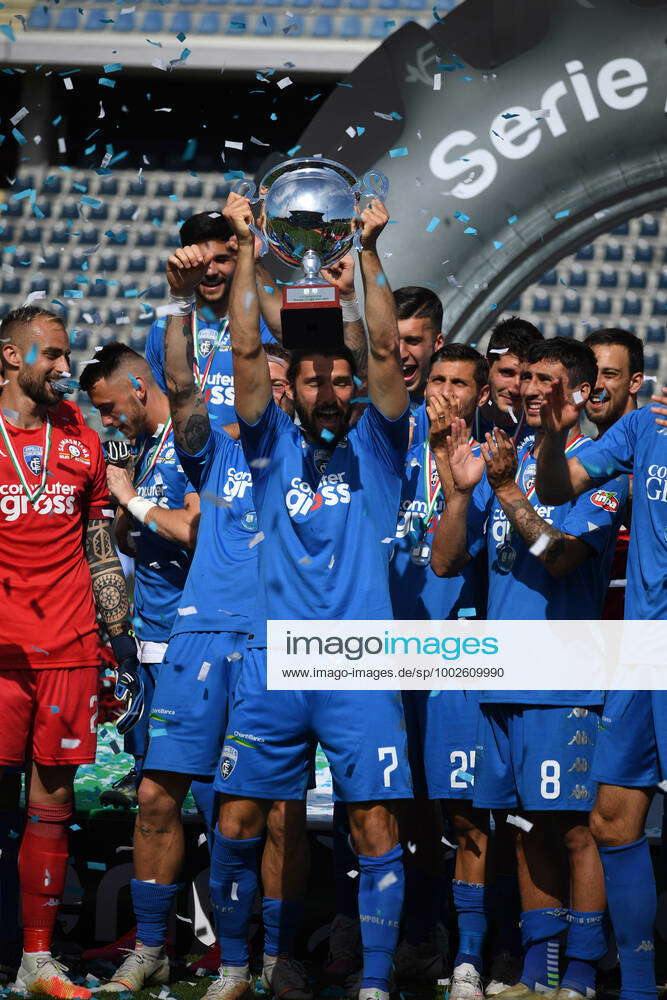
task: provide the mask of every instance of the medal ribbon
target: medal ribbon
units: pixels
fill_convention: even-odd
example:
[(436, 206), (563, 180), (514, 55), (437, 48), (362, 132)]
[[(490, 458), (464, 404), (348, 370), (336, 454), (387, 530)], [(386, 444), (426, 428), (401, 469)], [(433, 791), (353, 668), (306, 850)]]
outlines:
[(220, 326), (214, 343), (205, 365), (204, 371), (202, 375), (199, 351), (199, 339), (198, 334), (199, 320), (196, 311), (193, 314), (193, 341), (195, 360), (194, 370), (195, 377), (199, 385), (200, 389), (204, 389), (208, 375), (222, 336), (226, 330), (228, 325), (228, 319), (226, 316)]
[(433, 518), (436, 503), (442, 491), (441, 487), (441, 483), (438, 476), (436, 487), (432, 488), (432, 458), (430, 446), (428, 440), (424, 442), (423, 477), (424, 475), (424, 494), (427, 504), (427, 509), (426, 513), (422, 518), (423, 530), (425, 534)]
[(147, 466), (141, 474), (135, 474), (134, 482), (134, 486), (137, 487), (143, 484), (152, 472), (166, 443), (168, 437), (171, 431), (172, 421), (170, 416), (165, 423), (158, 440), (149, 454), (148, 441), (144, 446), (137, 462), (137, 469), (139, 469), (148, 453)]
[[(523, 472), (528, 460), (534, 456), (533, 451), (534, 445), (531, 445), (526, 451), (522, 458), (521, 465), (517, 472), (515, 479), (516, 484), (521, 488), (521, 484)], [(565, 451), (566, 457), (574, 449), (585, 436), (584, 434), (579, 434), (566, 446)], [(535, 483), (525, 493), (526, 499), (531, 499), (535, 492)]]
[(44, 491), (46, 484), (48, 459), (51, 445), (52, 425), (50, 419), (46, 417), (44, 438), (41, 479), (39, 485), (33, 490), (28, 487), (26, 480), (17, 458), (3, 418), (0, 413), (0, 434), (6, 446), (11, 461), (18, 476), (19, 480), (30, 503), (34, 504)]

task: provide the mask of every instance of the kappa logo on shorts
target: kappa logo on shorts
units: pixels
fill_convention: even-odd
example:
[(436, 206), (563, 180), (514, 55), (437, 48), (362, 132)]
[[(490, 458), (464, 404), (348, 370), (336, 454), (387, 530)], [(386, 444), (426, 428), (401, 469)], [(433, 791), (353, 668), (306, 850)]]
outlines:
[(590, 745), (591, 741), (589, 738), (588, 733), (584, 730), (577, 730), (574, 735), (569, 741), (567, 745), (585, 746)]
[(576, 784), (570, 794), (570, 797), (576, 800), (584, 800), (589, 798), (589, 792), (585, 785)]
[(570, 772), (587, 772), (589, 769), (589, 765), (588, 761), (584, 758), (580, 757), (576, 757), (574, 762), (567, 771)]
[(573, 718), (583, 718), (587, 717), (589, 713), (589, 709), (581, 707), (574, 707), (566, 717), (568, 719)]
[(220, 773), (223, 780), (226, 780), (232, 773), (236, 765), (238, 758), (238, 751), (232, 746), (225, 744), (222, 751), (220, 763)]
[(602, 490), (598, 490), (590, 496), (591, 503), (595, 505), (611, 512), (616, 512), (619, 508), (618, 494), (610, 491)]

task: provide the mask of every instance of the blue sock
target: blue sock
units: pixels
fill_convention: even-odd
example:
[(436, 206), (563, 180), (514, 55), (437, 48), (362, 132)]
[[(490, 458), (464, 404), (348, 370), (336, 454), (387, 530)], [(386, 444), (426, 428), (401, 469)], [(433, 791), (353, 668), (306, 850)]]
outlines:
[(607, 940), (603, 924), (606, 911), (594, 911), (586, 912), (570, 910), (568, 916), (569, 925), (566, 950), (567, 964), (561, 983), (561, 988), (575, 990), (586, 997), (588, 990), (593, 991), (595, 987), (597, 964), (607, 951)]
[(485, 909), (485, 886), (466, 882), (454, 879), (452, 886), (452, 891), (459, 933), (459, 947), (454, 963), (454, 967), (464, 963), (472, 964), (478, 972), (482, 972), (482, 950), (487, 928), (487, 921)]
[(440, 881), (439, 877), (416, 868), (412, 865), (405, 865), (405, 889), (404, 928), (405, 938), (410, 944), (417, 945), (428, 940), (434, 929), (439, 916), (440, 906)]
[(487, 888), (486, 899), (488, 904), (487, 917), (493, 938), (494, 954), (506, 952), (514, 956), (520, 956), (522, 952), (519, 924), (521, 910), (517, 877), (513, 874), (497, 874), (493, 884)]
[(656, 916), (656, 890), (648, 842), (645, 836), (635, 842), (618, 847), (600, 847), (599, 851), (604, 871), (608, 907), (619, 953), (622, 984), (620, 998), (624, 1000), (631, 997), (635, 1000), (653, 1000), (656, 996), (655, 957), (653, 938), (653, 927)]
[(135, 915), (137, 920), (137, 940), (150, 947), (163, 946), (166, 940), (168, 919), (171, 906), (178, 888), (178, 884), (160, 885), (155, 883), (138, 880), (133, 878), (131, 882), (131, 893)]
[(359, 888), (359, 880), (348, 875), (348, 871), (356, 871), (359, 867), (359, 861), (357, 856), (350, 847), (349, 840), (350, 830), (346, 804), (341, 802), (334, 802), (333, 817), (333, 850), (335, 907), (336, 913), (345, 915), (352, 919), (357, 919), (359, 914), (358, 892)]
[(389, 991), (389, 980), (395, 948), (397, 944), (404, 893), (404, 876), (402, 860), (402, 849), (400, 844), (380, 857), (357, 856), (360, 868), (359, 889), (359, 910), (364, 961), (361, 987)]
[(257, 886), (257, 849), (261, 841), (259, 837), (240, 840), (226, 838), (216, 829), (214, 833), (214, 842), (211, 861), (209, 886), (222, 962), (227, 965), (244, 967), (248, 964), (248, 932)]
[(521, 928), (524, 951), (523, 967), (520, 981), (534, 991), (537, 984), (550, 989), (557, 989), (559, 984), (559, 945), (558, 936), (568, 928), (566, 919), (567, 911), (563, 908), (547, 908), (521, 912)]
[(305, 904), (301, 901), (289, 901), (270, 898), (265, 896), (263, 900), (264, 946), (265, 955), (276, 956), (283, 954), (294, 955), (294, 943)]
[(19, 890), (18, 855), (23, 827), (23, 811), (18, 809), (0, 810), (0, 962), (5, 961), (9, 964), (13, 963), (18, 945), (19, 911)]

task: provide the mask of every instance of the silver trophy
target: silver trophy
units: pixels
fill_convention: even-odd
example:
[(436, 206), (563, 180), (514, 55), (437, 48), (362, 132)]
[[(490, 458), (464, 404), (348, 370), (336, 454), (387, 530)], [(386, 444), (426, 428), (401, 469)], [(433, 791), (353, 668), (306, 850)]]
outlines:
[[(314, 339), (319, 345), (343, 343), (343, 326), (337, 288), (320, 278), (320, 270), (336, 263), (355, 246), (359, 249), (357, 224), (362, 198), (386, 198), (388, 179), (378, 171), (368, 171), (361, 181), (346, 167), (334, 161), (313, 157), (288, 160), (268, 171), (260, 182), (258, 201), (263, 202), (260, 218), (261, 229), (251, 227), (263, 243), (264, 251), (269, 248), (280, 260), (293, 267), (302, 267), (303, 275), (295, 283), (284, 286), (281, 316), (284, 346), (288, 348), (311, 347)], [(232, 189), (253, 199), (255, 189), (253, 183), (242, 179)]]

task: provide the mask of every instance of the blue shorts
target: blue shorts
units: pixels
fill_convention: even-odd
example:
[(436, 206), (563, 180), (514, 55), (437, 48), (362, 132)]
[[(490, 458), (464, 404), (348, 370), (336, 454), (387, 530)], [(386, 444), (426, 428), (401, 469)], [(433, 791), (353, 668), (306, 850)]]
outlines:
[(667, 774), (667, 691), (609, 691), (605, 701), (594, 755), (593, 776), (597, 782), (627, 787), (645, 788), (657, 785)]
[(124, 750), (135, 757), (135, 761), (139, 757), (139, 769), (143, 769), (143, 759), (146, 754), (148, 742), (149, 718), (152, 707), (157, 680), (162, 664), (158, 663), (142, 664), (140, 666), (144, 684), (144, 712), (141, 719), (124, 737)]
[(472, 800), (475, 772), (477, 733), (479, 706), (477, 691), (438, 691), (429, 693), (424, 705), (423, 734), (424, 758), (429, 798), (434, 799), (455, 799)]
[(504, 809), (520, 808), (526, 811), (590, 811), (595, 800), (596, 784), (591, 775), (593, 751), (597, 735), (599, 712), (597, 708), (579, 708), (481, 703), (478, 726), (474, 805), (479, 808)]
[(266, 649), (249, 649), (244, 657), (243, 670), (233, 700), (229, 723), (215, 783), (216, 789), (229, 795), (272, 800), (305, 798), (315, 745), (319, 741), (330, 763), (335, 798), (347, 802), (411, 798), (412, 794), (404, 716), (399, 692), (313, 691), (266, 691)]
[(161, 666), (150, 715), (149, 743), (143, 771), (156, 770), (185, 774), (204, 779), (213, 778), (219, 758), (227, 723), (229, 699), (235, 688), (246, 651), (246, 635), (232, 632), (195, 632), (174, 635), (170, 640)]

